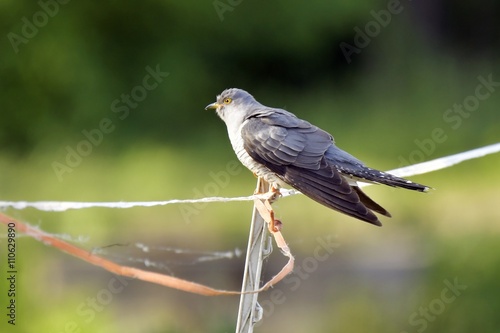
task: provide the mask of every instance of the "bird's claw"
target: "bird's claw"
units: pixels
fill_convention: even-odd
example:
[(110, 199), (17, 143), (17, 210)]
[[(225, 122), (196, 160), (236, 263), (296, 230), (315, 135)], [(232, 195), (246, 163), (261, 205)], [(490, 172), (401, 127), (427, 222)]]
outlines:
[(272, 203), (281, 197), (281, 194), (280, 189), (273, 186), (271, 186), (269, 192), (268, 191), (269, 196), (267, 200), (271, 203)]

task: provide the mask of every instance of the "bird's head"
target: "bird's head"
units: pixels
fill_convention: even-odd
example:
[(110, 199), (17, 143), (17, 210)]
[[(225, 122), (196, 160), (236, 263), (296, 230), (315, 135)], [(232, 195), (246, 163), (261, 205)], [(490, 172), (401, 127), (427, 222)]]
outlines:
[(254, 98), (254, 97), (244, 90), (236, 88), (225, 89), (220, 95), (218, 95), (215, 103), (207, 105), (205, 109), (215, 109), (220, 118), (227, 123), (231, 119), (237, 119), (242, 122), (256, 107), (261, 105)]

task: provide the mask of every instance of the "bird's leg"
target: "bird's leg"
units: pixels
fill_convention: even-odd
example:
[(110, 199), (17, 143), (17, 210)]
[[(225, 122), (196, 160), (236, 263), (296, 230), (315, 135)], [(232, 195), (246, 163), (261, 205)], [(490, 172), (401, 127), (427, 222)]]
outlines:
[(257, 189), (255, 194), (267, 194), (267, 196), (262, 202), (259, 198), (254, 200), (255, 206), (262, 217), (268, 224), (268, 227), (271, 233), (274, 233), (280, 231), (282, 226), (282, 222), (274, 218), (274, 212), (272, 208), (271, 203), (275, 201), (280, 195), (279, 188), (271, 185), (267, 193), (258, 193), (261, 189)]

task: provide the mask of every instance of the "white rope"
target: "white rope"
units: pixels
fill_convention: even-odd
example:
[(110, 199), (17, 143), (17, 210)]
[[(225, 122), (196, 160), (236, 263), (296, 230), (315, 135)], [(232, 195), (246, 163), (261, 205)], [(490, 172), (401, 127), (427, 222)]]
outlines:
[(408, 166), (389, 171), (387, 172), (399, 177), (407, 177), (431, 172), (449, 167), (471, 159), (479, 158), (491, 154), (496, 153), (500, 151), (500, 143), (494, 144), (456, 154), (413, 165)]
[(164, 201), (127, 202), (82, 202), (60, 201), (37, 201), (33, 202), (23, 201), (0, 201), (0, 209), (9, 207), (20, 210), (28, 208), (34, 208), (43, 211), (65, 211), (71, 209), (81, 209), (98, 207), (109, 208), (122, 208), (145, 207), (161, 206), (173, 204), (205, 203), (212, 202), (248, 201), (258, 198), (264, 199), (265, 195), (255, 195), (257, 196), (235, 197), (231, 198), (221, 197), (209, 197), (197, 199), (175, 199)]
[[(267, 195), (251, 195), (253, 196), (234, 197), (230, 198), (226, 197), (209, 197), (197, 199), (187, 199), (183, 200), (177, 199), (162, 201), (130, 202), (81, 202), (59, 201), (38, 201), (34, 202), (22, 201), (0, 201), (0, 209), (11, 208), (19, 210), (29, 208), (33, 208), (42, 211), (65, 211), (71, 209), (79, 209), (99, 207), (108, 208), (124, 208), (161, 206), (173, 204), (205, 203), (218, 202), (252, 201), (257, 198), (261, 199), (265, 199)], [(491, 154), (496, 153), (500, 151), (500, 143), (490, 145), (421, 163), (392, 170), (387, 172), (400, 177), (407, 177), (426, 173), (446, 168), (468, 160), (485, 156)], [(281, 189), (282, 198), (300, 193), (299, 191), (293, 190)], [(360, 187), (372, 185), (367, 183), (359, 183)]]

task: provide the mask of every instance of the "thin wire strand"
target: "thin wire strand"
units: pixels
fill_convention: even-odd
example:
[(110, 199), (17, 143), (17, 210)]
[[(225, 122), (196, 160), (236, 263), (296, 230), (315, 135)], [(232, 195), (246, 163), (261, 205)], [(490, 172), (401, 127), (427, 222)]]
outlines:
[[(33, 208), (42, 211), (51, 211), (60, 212), (72, 209), (80, 209), (101, 207), (104, 208), (122, 208), (145, 207), (162, 206), (174, 204), (206, 203), (217, 202), (231, 202), (252, 201), (255, 199), (265, 199), (264, 195), (251, 195), (253, 196), (230, 197), (208, 197), (197, 199), (176, 199), (164, 201), (128, 202), (81, 202), (59, 201), (37, 201), (33, 202), (23, 201), (0, 201), (0, 209), (12, 208), (19, 210), (29, 208)], [(500, 143), (494, 144), (456, 154), (392, 170), (387, 172), (400, 177), (407, 177), (426, 173), (446, 168), (465, 161), (496, 153), (500, 151)], [(294, 190), (280, 189), (281, 197), (285, 197), (301, 193), (298, 191)], [(359, 183), (359, 187), (373, 185), (368, 183)]]

